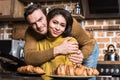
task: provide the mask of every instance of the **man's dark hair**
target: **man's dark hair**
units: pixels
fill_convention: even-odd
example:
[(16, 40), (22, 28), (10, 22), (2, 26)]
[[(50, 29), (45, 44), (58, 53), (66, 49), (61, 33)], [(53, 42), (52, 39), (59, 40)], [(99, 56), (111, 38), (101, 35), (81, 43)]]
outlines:
[(48, 13), (47, 18), (47, 22), (49, 25), (50, 20), (54, 17), (59, 14), (63, 16), (65, 18), (66, 22), (67, 23), (66, 28), (63, 34), (61, 35), (64, 37), (71, 36), (72, 25), (73, 23), (73, 19), (71, 15), (71, 13), (64, 9), (60, 8), (56, 8), (52, 10)]
[(27, 22), (27, 19), (28, 15), (32, 14), (35, 10), (40, 9), (46, 16), (46, 10), (45, 9), (41, 7), (40, 3), (33, 3), (33, 4), (29, 6), (25, 9), (24, 16), (24, 17)]

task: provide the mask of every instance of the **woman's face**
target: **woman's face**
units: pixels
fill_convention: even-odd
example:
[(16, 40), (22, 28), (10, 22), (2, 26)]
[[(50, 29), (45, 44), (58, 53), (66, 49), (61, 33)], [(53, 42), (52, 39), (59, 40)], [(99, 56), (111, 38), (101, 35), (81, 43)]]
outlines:
[(66, 25), (67, 24), (65, 19), (62, 15), (58, 14), (59, 15), (56, 15), (50, 20), (48, 28), (49, 30), (49, 34), (50, 32), (49, 37), (58, 37), (59, 36), (65, 31)]

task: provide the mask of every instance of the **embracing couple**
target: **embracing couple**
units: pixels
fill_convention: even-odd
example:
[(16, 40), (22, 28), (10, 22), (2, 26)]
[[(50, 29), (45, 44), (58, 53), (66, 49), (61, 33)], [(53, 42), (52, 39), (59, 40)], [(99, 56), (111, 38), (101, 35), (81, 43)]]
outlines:
[[(50, 74), (52, 68), (56, 68), (59, 64), (65, 64), (63, 63), (70, 64), (82, 64), (88, 67), (95, 68), (96, 68), (98, 57), (98, 45), (94, 38), (81, 27), (80, 23), (75, 20), (68, 11), (65, 10), (61, 8), (56, 8), (52, 10), (47, 14), (45, 12), (40, 5), (41, 4), (32, 4), (34, 5), (30, 5), (25, 11), (24, 16), (26, 20), (30, 25), (27, 30), (26, 33), (25, 37), (24, 58), (26, 63), (29, 64), (36, 66), (40, 66), (45, 72), (46, 74)], [(90, 79), (93, 80), (95, 80), (95, 78)]]

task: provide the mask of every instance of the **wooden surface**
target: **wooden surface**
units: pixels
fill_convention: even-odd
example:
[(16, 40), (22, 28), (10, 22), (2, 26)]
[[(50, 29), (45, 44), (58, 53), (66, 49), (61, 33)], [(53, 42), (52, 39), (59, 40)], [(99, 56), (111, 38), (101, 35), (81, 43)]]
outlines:
[(120, 61), (98, 61), (98, 64), (120, 64)]
[(12, 15), (13, 5), (10, 4), (13, 4), (13, 0), (0, 0), (0, 18), (6, 16), (11, 16)]
[(0, 21), (6, 21), (19, 20), (17, 21), (22, 20), (23, 20), (24, 16), (23, 13), (24, 15), (24, 4), (20, 2), (17, 0), (0, 0)]
[[(71, 1), (69, 0), (18, 0), (24, 2), (24, 3), (33, 2), (63, 2), (61, 1), (65, 2), (69, 2)], [(79, 0), (70, 0), (73, 2), (77, 1), (76, 2)]]
[(85, 17), (81, 15), (78, 15), (72, 14), (73, 17), (79, 20), (81, 20), (85, 19)]
[(23, 76), (19, 75), (16, 73), (0, 73), (0, 80), (44, 80), (40, 77), (42, 76)]

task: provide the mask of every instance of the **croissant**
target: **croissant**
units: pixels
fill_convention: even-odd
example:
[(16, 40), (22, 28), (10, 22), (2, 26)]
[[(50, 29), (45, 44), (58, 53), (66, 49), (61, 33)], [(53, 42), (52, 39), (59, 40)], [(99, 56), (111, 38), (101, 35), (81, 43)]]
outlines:
[(65, 73), (66, 69), (66, 65), (64, 64), (62, 64), (58, 66), (56, 70), (57, 70), (56, 73), (57, 71), (57, 75), (66, 75), (66, 71)]
[(33, 73), (34, 71), (34, 67), (32, 65), (29, 65), (24, 67), (26, 70), (26, 74), (28, 72), (29, 73)]
[(97, 69), (93, 68), (93, 75), (99, 75), (99, 71)]
[(69, 76), (94, 76), (99, 75), (99, 71), (97, 69), (93, 68), (89, 68), (85, 66), (81, 65), (74, 65), (76, 66), (70, 65), (62, 64), (58, 66), (56, 70), (56, 75), (60, 75)]
[(39, 67), (34, 67), (33, 71), (35, 72), (33, 73), (37, 73), (40, 74), (45, 72)]
[(92, 76), (93, 74), (93, 69), (92, 68), (88, 68), (87, 70), (87, 74), (88, 76)]
[(31, 65), (26, 65), (28, 66), (22, 66), (17, 69), (18, 72), (23, 73), (34, 73), (41, 74), (45, 72), (39, 67), (35, 67)]
[(79, 68), (81, 67), (76, 67), (75, 70), (75, 75), (78, 76), (82, 76), (84, 71), (84, 67)]
[(66, 75), (70, 76), (74, 76), (75, 75), (74, 72), (74, 66), (70, 65), (69, 65), (67, 66), (66, 67)]

